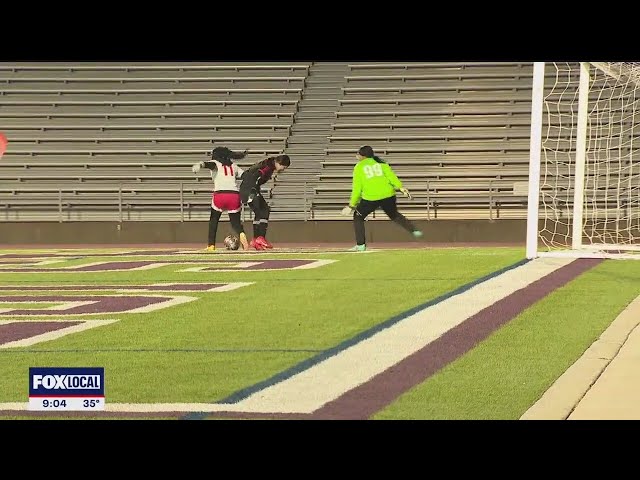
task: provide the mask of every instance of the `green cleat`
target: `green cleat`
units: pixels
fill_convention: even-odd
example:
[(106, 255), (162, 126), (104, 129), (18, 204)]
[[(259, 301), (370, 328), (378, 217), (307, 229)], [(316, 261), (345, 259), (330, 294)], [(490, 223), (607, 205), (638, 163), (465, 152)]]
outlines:
[(366, 245), (362, 244), (364, 245), (356, 245), (353, 247), (349, 249), (349, 251), (358, 252), (362, 252), (366, 250)]

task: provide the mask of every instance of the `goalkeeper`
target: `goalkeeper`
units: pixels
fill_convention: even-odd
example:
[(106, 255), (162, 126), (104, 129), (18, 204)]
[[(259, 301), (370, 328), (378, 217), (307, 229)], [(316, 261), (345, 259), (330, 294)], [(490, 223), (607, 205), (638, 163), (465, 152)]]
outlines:
[(345, 216), (353, 216), (356, 244), (350, 251), (366, 251), (365, 232), (365, 218), (380, 206), (388, 217), (410, 233), (416, 238), (422, 237), (423, 233), (417, 229), (405, 216), (398, 212), (396, 200), (396, 190), (401, 191), (406, 197), (411, 198), (409, 191), (403, 185), (391, 168), (385, 161), (375, 155), (371, 146), (363, 146), (358, 150), (356, 157), (358, 161), (353, 170), (352, 191), (349, 205), (342, 209), (341, 214)]

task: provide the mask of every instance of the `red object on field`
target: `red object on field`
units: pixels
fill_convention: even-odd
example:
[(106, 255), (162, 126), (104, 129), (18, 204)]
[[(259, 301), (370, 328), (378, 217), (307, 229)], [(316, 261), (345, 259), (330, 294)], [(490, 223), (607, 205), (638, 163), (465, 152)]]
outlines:
[(0, 159), (6, 150), (8, 142), (7, 138), (1, 131), (0, 134)]

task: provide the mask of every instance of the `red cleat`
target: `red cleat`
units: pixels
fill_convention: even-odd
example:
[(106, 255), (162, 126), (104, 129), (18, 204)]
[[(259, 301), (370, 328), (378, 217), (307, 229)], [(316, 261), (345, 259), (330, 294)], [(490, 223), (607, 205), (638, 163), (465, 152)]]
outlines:
[(266, 240), (263, 236), (260, 236), (255, 239), (256, 244), (258, 244), (267, 249), (272, 249), (273, 247), (273, 245)]
[(259, 239), (255, 238), (257, 239), (253, 239), (249, 242), (249, 246), (255, 249), (256, 250), (265, 250), (265, 248), (261, 243), (257, 241)]

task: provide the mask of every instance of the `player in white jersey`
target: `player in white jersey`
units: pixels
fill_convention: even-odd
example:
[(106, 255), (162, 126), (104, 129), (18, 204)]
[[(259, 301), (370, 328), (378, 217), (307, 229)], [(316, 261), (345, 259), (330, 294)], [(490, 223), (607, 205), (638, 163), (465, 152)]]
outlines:
[(211, 175), (214, 185), (212, 197), (209, 225), (207, 251), (215, 251), (215, 245), (218, 223), (222, 213), (227, 211), (233, 230), (237, 233), (244, 250), (249, 249), (249, 244), (241, 222), (241, 201), (237, 181), (245, 171), (232, 161), (242, 159), (247, 155), (247, 151), (241, 153), (232, 151), (225, 147), (215, 147), (211, 154), (212, 160), (200, 162), (192, 166), (192, 172), (197, 173), (203, 168), (211, 169)]

